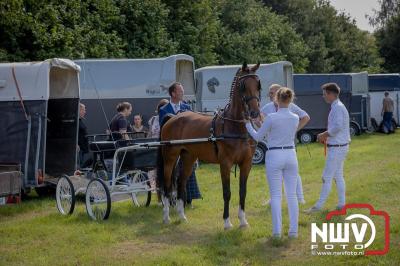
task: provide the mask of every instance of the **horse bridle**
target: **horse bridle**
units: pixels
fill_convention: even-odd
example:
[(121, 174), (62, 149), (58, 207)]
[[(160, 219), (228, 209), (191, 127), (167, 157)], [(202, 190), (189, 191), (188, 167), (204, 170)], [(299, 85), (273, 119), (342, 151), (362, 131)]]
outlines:
[[(258, 75), (256, 74), (247, 74), (238, 78), (239, 84), (239, 91), (244, 107), (245, 111), (245, 115), (248, 116), (249, 114), (249, 108), (248, 104), (251, 100), (256, 99), (258, 103), (261, 101), (261, 83)], [(256, 78), (256, 79), (258, 82), (258, 90), (259, 94), (257, 98), (257, 96), (249, 96), (241, 95), (244, 93), (245, 89), (245, 82), (247, 78), (252, 78), (250, 77)]]

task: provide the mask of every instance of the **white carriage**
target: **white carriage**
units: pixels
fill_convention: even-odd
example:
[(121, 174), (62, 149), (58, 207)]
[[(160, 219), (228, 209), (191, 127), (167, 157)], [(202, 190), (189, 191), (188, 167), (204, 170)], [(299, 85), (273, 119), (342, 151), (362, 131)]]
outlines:
[(151, 199), (151, 195), (155, 190), (155, 186), (150, 185), (156, 182), (150, 179), (147, 172), (157, 167), (159, 155), (159, 148), (164, 145), (172, 145), (201, 143), (211, 141), (215, 141), (219, 138), (212, 137), (204, 138), (164, 141), (160, 141), (157, 139), (138, 139), (111, 141), (107, 140), (103, 141), (93, 141), (89, 144), (90, 148), (94, 155), (94, 160), (92, 169), (88, 169), (83, 176), (72, 176), (62, 175), (58, 181), (56, 191), (56, 197), (57, 207), (61, 214), (67, 215), (73, 213), (75, 204), (76, 195), (84, 192), (87, 215), (94, 220), (104, 220), (108, 218), (111, 210), (111, 202), (119, 200), (121, 195), (130, 195), (135, 206), (149, 206)]
[(93, 167), (82, 172), (81, 175), (76, 174), (72, 176), (62, 175), (58, 181), (56, 189), (56, 197), (57, 207), (61, 214), (67, 215), (73, 213), (77, 194), (81, 193), (85, 194), (85, 201), (87, 214), (94, 220), (103, 220), (108, 218), (111, 210), (111, 202), (127, 198), (122, 195), (130, 195), (134, 205), (139, 206), (149, 206), (151, 199), (151, 195), (155, 188), (147, 173), (156, 167), (158, 147), (152, 143), (158, 144), (157, 139), (132, 139), (134, 140), (100, 141), (95, 140), (90, 143), (90, 149), (93, 153)]

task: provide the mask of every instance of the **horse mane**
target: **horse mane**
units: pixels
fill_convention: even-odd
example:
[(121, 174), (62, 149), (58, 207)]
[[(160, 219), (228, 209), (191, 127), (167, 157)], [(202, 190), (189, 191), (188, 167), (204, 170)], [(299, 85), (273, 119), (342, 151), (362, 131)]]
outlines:
[(236, 73), (233, 79), (230, 92), (229, 100), (227, 104), (226, 105), (223, 110), (224, 110), (224, 111), (228, 109), (232, 101), (233, 96), (235, 88), (236, 88), (237, 81), (239, 77), (239, 73), (241, 72), (241, 68), (239, 68)]

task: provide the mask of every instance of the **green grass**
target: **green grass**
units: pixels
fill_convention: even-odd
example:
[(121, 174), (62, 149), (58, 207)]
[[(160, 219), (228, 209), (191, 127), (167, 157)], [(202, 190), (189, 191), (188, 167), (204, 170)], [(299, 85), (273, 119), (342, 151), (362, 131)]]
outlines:
[[(153, 202), (149, 208), (134, 208), (130, 201), (113, 203), (110, 219), (103, 222), (92, 222), (87, 216), (83, 203), (79, 202), (74, 214), (68, 217), (61, 216), (58, 212), (53, 199), (40, 199), (35, 196), (19, 205), (0, 206), (0, 265), (148, 265), (292, 265), (398, 265), (400, 261), (400, 206), (400, 133), (393, 135), (364, 135), (354, 139), (345, 166), (345, 174), (348, 203), (370, 203), (377, 209), (387, 211), (391, 217), (391, 243), (390, 252), (383, 256), (356, 257), (342, 256), (312, 256), (310, 252), (310, 222), (325, 222), (324, 215), (336, 205), (336, 192), (334, 186), (323, 213), (308, 216), (300, 212), (299, 239), (289, 241), (286, 237), (281, 240), (271, 239), (271, 217), (269, 209), (260, 205), (269, 196), (263, 166), (254, 166), (249, 178), (246, 212), (250, 227), (243, 231), (238, 228), (239, 222), (237, 218), (238, 200), (238, 178), (231, 176), (232, 199), (231, 204), (231, 218), (234, 228), (228, 232), (223, 230), (222, 212), (223, 208), (222, 191), (218, 165), (202, 165), (197, 172), (198, 180), (204, 199), (194, 201), (195, 208), (185, 211), (190, 223), (179, 223), (175, 211), (171, 212), (172, 224), (162, 225), (162, 209)], [(305, 206), (299, 206), (301, 210), (311, 206), (318, 198), (321, 186), (321, 175), (324, 163), (323, 148), (317, 144), (298, 146), (298, 157), (305, 195), (307, 202)], [(288, 223), (286, 204), (284, 200), (283, 223), (284, 233), (287, 233)]]

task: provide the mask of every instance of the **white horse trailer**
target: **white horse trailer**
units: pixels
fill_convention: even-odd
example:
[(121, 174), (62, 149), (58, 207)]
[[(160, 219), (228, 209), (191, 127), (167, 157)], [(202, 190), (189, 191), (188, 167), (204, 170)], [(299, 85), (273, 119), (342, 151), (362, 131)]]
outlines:
[[(195, 107), (194, 68), (194, 60), (191, 56), (180, 54), (170, 56), (165, 58), (147, 59), (95, 59), (79, 60), (75, 61), (81, 68), (80, 76), (81, 98), (82, 102), (86, 105), (87, 112), (85, 121), (88, 128), (89, 134), (95, 134), (104, 133), (108, 127), (108, 123), (112, 117), (116, 114), (116, 105), (120, 102), (125, 101), (130, 102), (133, 106), (132, 116), (138, 113), (142, 114), (144, 118), (143, 121), (146, 126), (149, 118), (155, 114), (155, 110), (159, 100), (165, 98), (169, 99), (168, 88), (171, 83), (177, 81), (182, 83), (185, 91), (185, 100), (190, 103)], [(127, 119), (132, 123), (132, 117)]]
[(393, 121), (397, 127), (399, 126), (400, 120), (400, 73), (395, 73), (391, 74), (373, 74), (369, 75), (369, 92), (371, 103), (371, 119), (373, 119), (373, 123), (376, 130), (382, 122), (381, 110), (382, 112), (382, 103), (384, 96), (384, 92), (388, 90), (390, 97), (394, 100), (394, 104)]
[(22, 174), (22, 188), (26, 191), (34, 187), (39, 188), (45, 186), (46, 178), (55, 177), (61, 174), (71, 174), (76, 170), (78, 122), (79, 114), (79, 66), (67, 59), (51, 59), (41, 62), (17, 63), (0, 63), (0, 162), (3, 163), (20, 165)]
[[(195, 71), (196, 85), (197, 111), (214, 113), (214, 111), (224, 107), (228, 103), (232, 82), (237, 71), (242, 65), (229, 65), (227, 66), (213, 66), (200, 68)], [(278, 84), (286, 87), (293, 88), (293, 68), (292, 63), (286, 61), (276, 62), (276, 63), (260, 65), (257, 73), (260, 78), (262, 90), (261, 93), (261, 106), (269, 102), (268, 93), (269, 86), (273, 84)], [(265, 158), (266, 144), (264, 141), (258, 143), (253, 159), (253, 164), (259, 164), (263, 162)]]
[[(225, 66), (212, 66), (200, 68), (195, 71), (196, 87), (197, 111), (212, 112), (219, 108), (223, 108), (228, 102), (232, 82), (237, 70), (242, 66), (240, 65), (229, 65)], [(293, 88), (293, 68), (292, 63), (284, 61), (270, 64), (261, 64), (261, 65), (257, 72), (260, 78), (262, 88), (263, 88), (261, 95), (262, 97), (261, 106), (269, 101), (267, 98), (269, 85), (276, 83), (286, 87)]]

